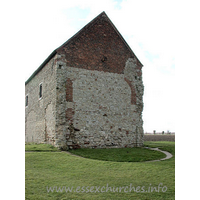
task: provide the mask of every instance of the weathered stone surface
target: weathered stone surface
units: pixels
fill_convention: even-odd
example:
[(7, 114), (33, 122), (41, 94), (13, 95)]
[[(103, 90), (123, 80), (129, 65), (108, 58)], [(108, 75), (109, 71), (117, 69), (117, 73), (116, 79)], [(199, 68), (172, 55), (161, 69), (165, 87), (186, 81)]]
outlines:
[[(62, 126), (73, 124), (74, 129), (78, 129), (80, 131), (73, 131), (73, 140), (74, 144), (78, 144), (82, 147), (96, 147), (102, 148), (115, 146), (119, 147), (140, 146), (143, 144), (142, 114), (143, 104), (142, 100), (143, 90), (143, 85), (141, 76), (135, 80), (135, 76), (138, 75), (135, 69), (134, 59), (128, 59), (124, 70), (124, 74), (111, 73), (94, 70), (93, 71), (79, 68), (69, 67), (63, 63), (63, 69), (59, 69), (59, 82), (71, 80), (70, 87), (73, 87), (73, 99), (70, 99), (70, 102), (63, 103), (63, 98), (61, 98), (61, 102), (57, 101), (59, 117), (58, 123), (60, 127), (60, 120), (67, 121)], [(135, 90), (134, 96), (135, 100), (135, 105), (131, 102), (132, 96), (131, 89), (125, 78), (130, 80), (132, 87), (140, 89)], [(68, 112), (65, 117), (59, 110)], [(67, 90), (62, 89), (63, 93)], [(69, 95), (67, 91), (65, 96)], [(60, 95), (64, 96), (60, 91)]]
[[(25, 94), (28, 95), (28, 105), (25, 109), (25, 142), (34, 142), (38, 143), (43, 142), (54, 144), (55, 130), (56, 102), (56, 75), (55, 60), (53, 57), (40, 72), (26, 85), (25, 90)], [(42, 82), (42, 98), (39, 98), (39, 86)]]

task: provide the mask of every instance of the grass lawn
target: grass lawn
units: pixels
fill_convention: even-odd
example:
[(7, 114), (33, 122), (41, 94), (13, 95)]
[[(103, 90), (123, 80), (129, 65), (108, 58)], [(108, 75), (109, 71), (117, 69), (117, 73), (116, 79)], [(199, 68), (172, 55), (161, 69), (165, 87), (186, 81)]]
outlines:
[(37, 144), (29, 143), (25, 145), (25, 151), (37, 151), (42, 152), (40, 151), (44, 152), (47, 151), (47, 152), (51, 151), (49, 152), (55, 151), (53, 152), (58, 151), (59, 151), (57, 148), (51, 145), (47, 144)]
[(108, 161), (123, 162), (138, 162), (154, 160), (155, 160), (167, 157), (166, 156), (164, 153), (157, 151), (153, 151), (148, 149), (142, 148), (118, 148), (120, 149), (115, 148), (113, 149), (82, 149), (70, 150), (69, 152), (83, 157), (92, 159)]
[[(175, 142), (145, 142), (145, 146), (158, 147), (163, 150), (168, 151), (174, 155), (171, 159), (157, 162), (119, 162), (96, 160), (86, 158), (76, 157), (63, 152), (52, 152), (42, 151), (42, 149), (46, 149), (45, 144), (42, 148), (39, 144), (40, 152), (30, 152), (26, 153), (26, 170), (25, 175), (26, 181), (25, 185), (26, 199), (35, 199), (39, 200), (46, 199), (58, 200), (77, 199), (85, 200), (94, 199), (118, 199), (122, 200), (135, 199), (175, 199)], [(64, 190), (63, 191), (56, 191), (56, 187)], [(31, 147), (26, 145), (26, 149), (30, 151)], [(68, 192), (64, 191), (69, 188), (73, 190)], [(158, 192), (159, 183), (161, 187)], [(32, 149), (35, 151), (38, 147)], [(52, 192), (50, 189), (51, 186)]]

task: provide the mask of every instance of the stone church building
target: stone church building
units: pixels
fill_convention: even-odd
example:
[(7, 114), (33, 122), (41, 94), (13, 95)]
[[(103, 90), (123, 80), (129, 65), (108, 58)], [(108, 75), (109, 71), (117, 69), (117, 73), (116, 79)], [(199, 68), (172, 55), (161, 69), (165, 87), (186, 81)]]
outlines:
[(25, 142), (49, 143), (61, 149), (78, 148), (112, 148), (143, 146), (143, 122), (142, 118), (143, 104), (143, 98), (142, 65), (121, 35), (108, 17), (105, 12), (103, 12), (85, 26), (81, 30), (62, 45), (52, 52), (49, 56), (30, 77), (25, 83)]

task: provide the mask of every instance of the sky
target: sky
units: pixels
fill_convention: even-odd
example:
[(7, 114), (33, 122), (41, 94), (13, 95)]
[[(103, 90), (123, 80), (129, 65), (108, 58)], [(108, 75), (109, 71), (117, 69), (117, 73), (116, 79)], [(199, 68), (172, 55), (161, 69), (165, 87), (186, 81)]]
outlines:
[[(10, 1), (8, 0), (0, 6), (1, 24), (2, 29), (1, 34), (1, 55), (4, 56), (3, 62), (8, 66), (12, 67), (12, 74), (23, 74), (20, 80), (24, 83), (29, 77), (51, 53), (55, 49), (61, 45), (104, 10), (143, 65), (144, 101), (143, 119), (144, 123), (144, 132), (163, 131), (175, 132), (175, 120), (176, 116), (175, 112), (177, 105), (176, 97), (177, 91), (176, 83), (177, 79), (175, 71), (179, 65), (183, 73), (194, 76), (192, 72), (192, 67), (197, 66), (196, 60), (194, 58), (198, 57), (199, 32), (198, 25), (199, 14), (197, 1), (183, 1), (175, 0), (171, 1), (151, 0), (100, 0), (102, 1), (90, 0), (58, 0), (54, 1), (50, 0), (18, 1)], [(194, 47), (198, 50), (193, 52), (193, 56), (189, 56), (190, 52), (194, 50)], [(190, 67), (191, 71), (188, 73), (185, 68)], [(185, 92), (180, 84), (180, 91)], [(8, 73), (11, 68), (7, 67)]]

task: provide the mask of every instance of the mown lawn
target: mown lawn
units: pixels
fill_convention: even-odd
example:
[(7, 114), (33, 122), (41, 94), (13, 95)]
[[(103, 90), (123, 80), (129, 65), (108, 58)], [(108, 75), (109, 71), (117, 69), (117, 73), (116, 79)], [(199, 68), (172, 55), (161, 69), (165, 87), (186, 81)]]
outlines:
[[(145, 142), (145, 146), (155, 147), (159, 147), (160, 149), (168, 151), (174, 155), (171, 159), (157, 162), (119, 162), (95, 160), (91, 159), (78, 157), (70, 155), (65, 152), (31, 152), (25, 154), (26, 158), (26, 170), (25, 175), (26, 181), (25, 185), (26, 199), (40, 199), (38, 200), (47, 199), (57, 200), (72, 199), (106, 199), (104, 200), (113, 199), (121, 199), (125, 200), (132, 199), (175, 199), (175, 142)], [(64, 190), (56, 192), (56, 187)], [(73, 190), (66, 192), (65, 187)], [(159, 193), (158, 190), (158, 186), (160, 185)], [(154, 186), (156, 188), (151, 192)], [(52, 190), (55, 185), (54, 191)]]
[(47, 144), (37, 144), (29, 143), (25, 145), (25, 151), (38, 151), (43, 152), (47, 151), (47, 152), (51, 151), (49, 152), (55, 151), (53, 152), (58, 151), (59, 151), (57, 148), (51, 145)]
[(82, 149), (70, 150), (69, 152), (73, 154), (78, 155), (83, 157), (92, 159), (108, 161), (121, 162), (138, 162), (154, 160), (155, 160), (167, 157), (166, 156), (164, 153), (157, 151), (153, 151), (148, 149), (142, 148), (115, 148), (111, 149)]

